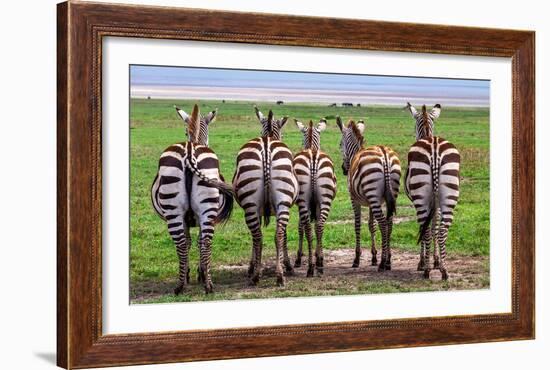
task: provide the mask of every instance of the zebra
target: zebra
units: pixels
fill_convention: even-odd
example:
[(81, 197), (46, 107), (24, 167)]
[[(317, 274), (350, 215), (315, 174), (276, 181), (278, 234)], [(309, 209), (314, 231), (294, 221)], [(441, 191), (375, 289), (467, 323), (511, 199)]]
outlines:
[[(390, 241), (393, 224), (393, 216), (396, 210), (396, 201), (399, 191), (401, 171), (400, 161), (397, 155), (391, 148), (382, 145), (365, 147), (363, 133), (365, 128), (364, 121), (360, 120), (356, 123), (351, 119), (346, 127), (343, 125), (341, 119), (337, 116), (337, 124), (341, 131), (342, 139), (340, 144), (343, 160), (342, 168), (344, 176), (348, 176), (348, 186), (354, 213), (356, 245), (354, 261), (352, 267), (359, 267), (361, 252), (361, 240), (360, 236), (361, 226), (361, 206), (369, 206), (369, 228), (371, 236), (371, 250), (372, 256), (371, 263), (374, 267), (377, 263), (377, 253), (375, 242), (376, 220), (382, 235), (382, 254), (378, 271), (391, 270), (391, 258)], [(386, 206), (386, 214), (381, 210), (384, 202)]]
[(459, 198), (459, 186), (460, 154), (454, 145), (441, 137), (433, 136), (434, 121), (441, 115), (441, 104), (436, 104), (429, 113), (424, 104), (420, 113), (408, 101), (406, 107), (416, 122), (416, 141), (411, 147), (408, 154), (408, 166), (405, 185), (406, 194), (415, 206), (419, 228), (418, 244), (421, 244), (420, 259), (418, 266), (418, 271), (424, 271), (424, 278), (430, 278), (430, 248), (433, 238), (434, 246), (434, 269), (439, 269), (443, 280), (448, 280), (448, 274), (445, 264), (448, 230), (453, 220), (453, 212)]
[(295, 267), (301, 267), (303, 239), (305, 229), (309, 252), (307, 277), (314, 276), (314, 269), (312, 253), (312, 236), (310, 222), (316, 221), (316, 238), (317, 242), (315, 254), (316, 259), (315, 264), (319, 274), (323, 274), (323, 257), (322, 240), (325, 222), (330, 211), (332, 202), (336, 194), (336, 179), (332, 160), (327, 154), (320, 150), (320, 133), (326, 129), (327, 123), (326, 119), (321, 119), (316, 128), (311, 119), (307, 128), (302, 122), (295, 120), (296, 125), (303, 135), (303, 149), (294, 156), (293, 164), (299, 187), (299, 194), (297, 200), (300, 218), (299, 225), (299, 246), (295, 263)]
[(255, 113), (262, 126), (261, 136), (246, 143), (239, 151), (236, 162), (236, 170), (232, 182), (237, 202), (244, 210), (246, 223), (251, 233), (253, 244), (248, 274), (250, 284), (256, 285), (260, 279), (261, 269), (262, 238), (261, 221), (263, 216), (264, 226), (268, 225), (271, 215), (275, 215), (277, 221), (275, 238), (276, 252), (276, 270), (277, 282), (278, 286), (284, 286), (283, 263), (288, 274), (292, 273), (293, 269), (288, 256), (286, 229), (290, 215), (289, 210), (296, 200), (298, 192), (298, 185), (293, 168), (293, 154), (281, 140), (281, 129), (286, 124), (288, 117), (276, 120), (271, 109), (266, 117), (255, 105)]
[(191, 116), (175, 106), (178, 115), (185, 121), (188, 141), (174, 144), (165, 149), (159, 159), (158, 171), (151, 188), (151, 196), (153, 207), (160, 217), (166, 221), (169, 233), (175, 245), (179, 261), (179, 280), (174, 292), (177, 296), (182, 292), (189, 282), (188, 252), (191, 245), (190, 228), (198, 225), (200, 229), (199, 241), (200, 261), (198, 268), (198, 280), (204, 282), (205, 293), (212, 293), (213, 287), (210, 273), (211, 255), (211, 246), (215, 225), (229, 219), (233, 205), (233, 197), (232, 188), (224, 182), (219, 170), (219, 162), (217, 156), (208, 146), (208, 127), (215, 119), (217, 111), (213, 111), (203, 117), (199, 112), (199, 107), (195, 104)]

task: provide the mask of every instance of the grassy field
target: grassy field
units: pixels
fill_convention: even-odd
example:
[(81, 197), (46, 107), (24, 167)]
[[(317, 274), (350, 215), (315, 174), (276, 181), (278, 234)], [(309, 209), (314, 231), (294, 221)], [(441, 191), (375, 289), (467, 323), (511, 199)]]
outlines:
[[(205, 297), (201, 286), (196, 283), (197, 247), (192, 247), (190, 254), (192, 286), (183, 295), (176, 297), (171, 293), (177, 279), (178, 259), (164, 222), (155, 213), (150, 202), (150, 187), (157, 170), (159, 156), (166, 147), (175, 142), (185, 141), (184, 123), (177, 116), (172, 105), (177, 104), (189, 113), (195, 101), (147, 100), (132, 99), (130, 117), (131, 160), (130, 219), (130, 297), (133, 303), (296, 296), (311, 295), (369, 293), (427, 290), (462, 289), (488, 286), (489, 224), (489, 110), (482, 108), (443, 108), (441, 116), (436, 123), (435, 132), (455, 144), (461, 153), (461, 193), (448, 241), (450, 281), (426, 280), (416, 279), (421, 274), (414, 271), (407, 271), (414, 279), (390, 275), (377, 282), (378, 274), (366, 275), (374, 271), (374, 266), (363, 274), (351, 267), (353, 256), (345, 253), (335, 260), (338, 266), (349, 265), (344, 272), (350, 279), (337, 279), (329, 272), (323, 278), (306, 279), (303, 266), (285, 288), (275, 288), (275, 280), (267, 271), (258, 288), (245, 288), (245, 266), (250, 258), (251, 241), (242, 210), (236, 205), (231, 219), (223, 228), (218, 227), (214, 236), (212, 256), (212, 273), (215, 293)], [(338, 190), (324, 234), (324, 246), (327, 253), (350, 250), (354, 243), (353, 215), (345, 178), (340, 170), (341, 156), (339, 149), (340, 133), (335, 123), (335, 116), (340, 115), (344, 120), (366, 118), (365, 138), (368, 145), (383, 144), (390, 146), (400, 155), (404, 173), (408, 149), (414, 141), (414, 122), (407, 112), (397, 107), (374, 106), (364, 107), (330, 107), (319, 105), (293, 104), (278, 105), (258, 102), (258, 106), (265, 114), (272, 108), (277, 118), (284, 115), (306, 121), (327, 117), (329, 124), (321, 139), (321, 148), (332, 157), (337, 170)], [(253, 112), (253, 102), (240, 102), (200, 101), (201, 112), (219, 108), (218, 118), (210, 127), (210, 146), (219, 156), (222, 175), (230, 182), (234, 172), (236, 155), (241, 146), (250, 139), (259, 136), (260, 126)], [(396, 224), (392, 236), (392, 247), (396, 254), (402, 253), (404, 257), (417, 255), (419, 248), (416, 243), (418, 229), (412, 204), (403, 192), (403, 180), (398, 202)], [(283, 128), (283, 140), (295, 152), (300, 149), (302, 137), (292, 120)], [(456, 261), (478, 261), (475, 266), (476, 280), (461, 284), (460, 263), (452, 263), (452, 257)], [(264, 260), (267, 268), (275, 250), (273, 242), (274, 226), (274, 221), (264, 231)], [(293, 261), (297, 244), (297, 210), (292, 213), (288, 233), (289, 250)], [(363, 247), (369, 247), (368, 229), (365, 222), (363, 229)], [(370, 251), (364, 249), (362, 265), (367, 268)], [(192, 231), (195, 244), (197, 230)], [(369, 214), (365, 208), (363, 216)]]

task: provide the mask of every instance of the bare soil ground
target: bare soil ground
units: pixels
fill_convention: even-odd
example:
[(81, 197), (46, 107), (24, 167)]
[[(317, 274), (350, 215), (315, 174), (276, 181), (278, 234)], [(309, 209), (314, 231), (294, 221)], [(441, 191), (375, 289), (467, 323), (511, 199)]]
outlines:
[(264, 261), (264, 269), (260, 283), (254, 287), (247, 284), (247, 264), (215, 266), (212, 271), (215, 293), (207, 296), (203, 292), (201, 284), (197, 283), (194, 273), (190, 284), (182, 295), (176, 297), (172, 294), (176, 280), (135, 282), (132, 287), (131, 296), (131, 303), (141, 303), (258, 298), (340, 295), (448, 290), (489, 289), (489, 260), (487, 256), (469, 256), (451, 255), (447, 256), (448, 281), (441, 281), (441, 273), (437, 270), (432, 270), (430, 279), (424, 279), (421, 272), (417, 272), (418, 254), (394, 249), (392, 253), (392, 271), (378, 272), (377, 267), (370, 264), (371, 255), (369, 250), (363, 249), (360, 268), (351, 268), (355, 254), (354, 249), (325, 250), (325, 264), (323, 276), (306, 277), (307, 267), (307, 255), (302, 260), (302, 267), (296, 268), (291, 275), (286, 275), (286, 287), (278, 287), (276, 283), (273, 257)]

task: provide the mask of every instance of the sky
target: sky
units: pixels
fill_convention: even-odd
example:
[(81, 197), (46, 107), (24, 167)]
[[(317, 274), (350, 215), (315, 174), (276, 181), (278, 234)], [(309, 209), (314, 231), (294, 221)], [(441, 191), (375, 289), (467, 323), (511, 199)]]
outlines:
[(384, 104), (403, 105), (408, 101), (414, 104), (438, 104), (461, 106), (489, 106), (490, 80), (473, 80), (344, 74), (247, 70), (131, 65), (130, 70), (130, 93), (132, 97), (142, 97), (180, 99), (271, 101), (322, 103)]

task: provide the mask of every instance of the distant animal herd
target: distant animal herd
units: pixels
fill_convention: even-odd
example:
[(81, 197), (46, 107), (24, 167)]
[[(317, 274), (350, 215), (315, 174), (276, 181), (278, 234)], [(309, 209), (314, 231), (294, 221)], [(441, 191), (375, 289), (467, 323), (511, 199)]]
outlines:
[[(323, 229), (336, 194), (336, 179), (333, 161), (321, 148), (320, 136), (327, 126), (327, 119), (322, 119), (316, 124), (293, 120), (303, 135), (303, 149), (294, 155), (282, 140), (282, 129), (289, 117), (276, 118), (271, 109), (266, 116), (255, 106), (255, 114), (261, 125), (261, 135), (245, 143), (238, 152), (232, 185), (227, 184), (220, 172), (218, 157), (208, 145), (208, 127), (216, 119), (217, 109), (203, 116), (196, 104), (190, 114), (175, 106), (177, 114), (185, 122), (187, 141), (171, 145), (161, 153), (157, 174), (150, 191), (154, 209), (166, 223), (179, 258), (179, 275), (174, 294), (180, 294), (189, 283), (190, 272), (188, 255), (191, 244), (190, 227), (199, 226), (198, 246), (200, 255), (198, 278), (204, 285), (206, 294), (212, 292), (213, 286), (210, 270), (212, 242), (215, 226), (228, 220), (231, 215), (234, 199), (243, 210), (245, 222), (252, 236), (252, 253), (248, 271), (248, 282), (255, 286), (260, 279), (262, 266), (262, 223), (267, 226), (273, 216), (276, 221), (275, 243), (276, 247), (275, 271), (278, 285), (285, 286), (285, 274), (302, 265), (304, 233), (308, 248), (307, 277), (323, 273)], [(453, 220), (453, 212), (459, 198), (459, 180), (460, 154), (454, 145), (442, 138), (433, 135), (434, 122), (442, 111), (438, 103), (429, 111), (424, 104), (419, 112), (408, 102), (406, 108), (416, 122), (416, 137), (408, 153), (408, 167), (405, 176), (405, 192), (415, 207), (419, 231), (420, 257), (418, 269), (428, 279), (432, 268), (430, 249), (433, 245), (433, 268), (440, 270), (443, 281), (448, 279), (446, 264), (446, 242), (449, 228)], [(343, 160), (342, 169), (346, 177), (354, 214), (355, 238), (355, 257), (352, 267), (359, 267), (361, 254), (361, 207), (368, 206), (369, 214), (368, 225), (371, 236), (371, 263), (378, 266), (379, 271), (391, 270), (391, 235), (401, 177), (401, 163), (396, 153), (386, 145), (366, 146), (364, 120), (342, 122), (339, 116), (335, 118), (342, 135), (340, 146)], [(286, 230), (293, 204), (299, 207), (299, 244), (295, 262), (291, 263), (288, 251)], [(382, 239), (380, 261), (375, 244), (375, 233), (378, 226)], [(312, 223), (315, 227), (316, 244), (314, 255)]]

